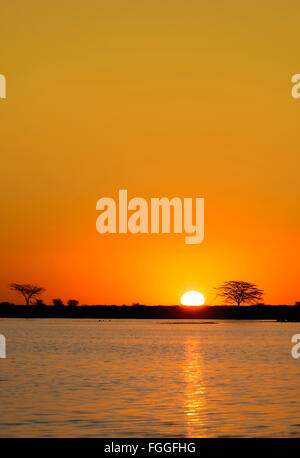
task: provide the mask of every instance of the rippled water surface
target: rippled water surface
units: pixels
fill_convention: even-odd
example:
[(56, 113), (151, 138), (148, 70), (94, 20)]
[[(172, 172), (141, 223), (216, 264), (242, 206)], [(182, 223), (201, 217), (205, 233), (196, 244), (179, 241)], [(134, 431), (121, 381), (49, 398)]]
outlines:
[(96, 320), (0, 319), (0, 332), (7, 340), (7, 359), (0, 359), (0, 437), (163, 437), (276, 436), (300, 436), (300, 359), (296, 360), (291, 357), (291, 336), (300, 332), (300, 323), (250, 322), (216, 321), (208, 323), (204, 321), (124, 320), (100, 321)]

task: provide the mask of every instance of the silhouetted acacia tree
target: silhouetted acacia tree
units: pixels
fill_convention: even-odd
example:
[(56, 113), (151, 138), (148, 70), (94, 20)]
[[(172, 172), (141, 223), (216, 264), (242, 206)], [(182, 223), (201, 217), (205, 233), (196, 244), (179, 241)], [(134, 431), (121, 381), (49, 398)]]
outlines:
[(30, 284), (23, 284), (11, 283), (9, 286), (10, 289), (21, 293), (25, 299), (26, 303), (26, 305), (29, 305), (31, 300), (35, 298), (44, 292), (45, 292), (45, 288)]
[(64, 305), (62, 300), (58, 298), (54, 299), (53, 298), (52, 302), (54, 306), (63, 307)]
[(238, 307), (243, 303), (247, 303), (251, 304), (256, 303), (263, 297), (263, 290), (258, 289), (256, 285), (254, 284), (242, 281), (228, 281), (219, 287), (215, 288), (217, 291), (217, 296), (224, 298), (225, 302), (230, 303), (235, 303)]
[(79, 302), (78, 300), (71, 299), (69, 300), (68, 300), (67, 304), (68, 306), (72, 306), (74, 307), (78, 306)]

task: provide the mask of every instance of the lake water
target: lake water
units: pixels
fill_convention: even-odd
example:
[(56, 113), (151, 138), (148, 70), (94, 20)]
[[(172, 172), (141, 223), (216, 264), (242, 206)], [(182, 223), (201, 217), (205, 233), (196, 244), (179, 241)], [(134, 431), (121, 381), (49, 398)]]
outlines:
[(256, 436), (273, 437), (300, 436), (300, 359), (296, 360), (291, 357), (291, 336), (300, 332), (300, 323), (214, 321), (214, 324), (199, 320), (184, 322), (180, 320), (116, 320), (100, 322), (96, 320), (14, 319), (0, 319), (0, 331), (7, 339), (7, 359), (0, 359), (0, 437), (216, 437), (233, 436), (252, 437)]

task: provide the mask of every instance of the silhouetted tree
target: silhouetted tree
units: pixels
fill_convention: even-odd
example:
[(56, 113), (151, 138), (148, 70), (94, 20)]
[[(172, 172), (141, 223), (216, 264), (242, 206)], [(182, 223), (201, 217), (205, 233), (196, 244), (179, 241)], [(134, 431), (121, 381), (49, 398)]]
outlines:
[(256, 303), (262, 298), (263, 294), (263, 290), (258, 289), (256, 285), (254, 284), (242, 281), (228, 281), (219, 287), (215, 288), (217, 291), (217, 296), (224, 298), (225, 302), (230, 303), (235, 303), (238, 307), (243, 303), (247, 303), (251, 304)]
[(57, 298), (52, 300), (53, 305), (59, 307), (63, 307), (64, 305), (63, 301), (61, 299)]
[(69, 301), (68, 299), (67, 305), (73, 307), (74, 307), (78, 306), (79, 302), (78, 300), (70, 299)]
[(29, 305), (31, 300), (37, 296), (45, 292), (45, 288), (34, 285), (28, 284), (23, 284), (11, 283), (9, 286), (10, 289), (21, 293), (25, 299), (26, 303), (26, 305)]
[(45, 306), (45, 304), (42, 299), (36, 299), (35, 304), (37, 306)]

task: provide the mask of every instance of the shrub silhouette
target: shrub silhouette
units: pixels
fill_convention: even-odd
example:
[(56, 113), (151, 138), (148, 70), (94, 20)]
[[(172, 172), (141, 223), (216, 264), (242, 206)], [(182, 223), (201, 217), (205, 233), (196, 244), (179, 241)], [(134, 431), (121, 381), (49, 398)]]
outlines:
[(74, 307), (78, 306), (79, 302), (79, 301), (74, 299), (70, 299), (69, 301), (68, 299), (67, 305), (73, 307)]

